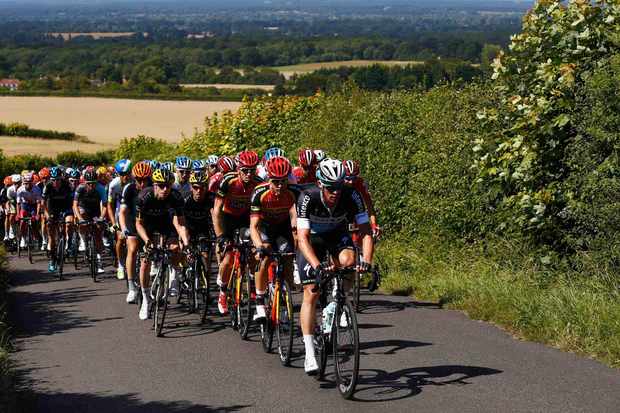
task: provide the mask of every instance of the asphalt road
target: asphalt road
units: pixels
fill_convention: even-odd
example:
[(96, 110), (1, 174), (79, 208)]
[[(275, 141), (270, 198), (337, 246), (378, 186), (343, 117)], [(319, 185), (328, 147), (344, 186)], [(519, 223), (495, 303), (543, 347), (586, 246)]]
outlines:
[(138, 320), (136, 306), (125, 304), (125, 282), (116, 280), (111, 273), (102, 282), (94, 283), (86, 274), (70, 274), (67, 280), (58, 281), (46, 274), (44, 257), (39, 256), (33, 266), (23, 260), (12, 259), (13, 284), (11, 304), (18, 352), (13, 356), (23, 385), (32, 389), (20, 404), (24, 412), (207, 412), (211, 411), (330, 412), (378, 412), (620, 412), (620, 372), (588, 359), (533, 343), (519, 341), (490, 324), (471, 320), (460, 312), (441, 309), (431, 304), (415, 303), (409, 298), (365, 294), (365, 308), (359, 319), (362, 347), (360, 383), (352, 401), (343, 400), (334, 387), (332, 374), (322, 383), (304, 375), (301, 340), (296, 340), (296, 355), (291, 368), (282, 368), (276, 355), (264, 353), (255, 334), (246, 342), (225, 325), (226, 320), (211, 314), (209, 323), (200, 326), (198, 317), (174, 308), (164, 338), (155, 338), (150, 323)]

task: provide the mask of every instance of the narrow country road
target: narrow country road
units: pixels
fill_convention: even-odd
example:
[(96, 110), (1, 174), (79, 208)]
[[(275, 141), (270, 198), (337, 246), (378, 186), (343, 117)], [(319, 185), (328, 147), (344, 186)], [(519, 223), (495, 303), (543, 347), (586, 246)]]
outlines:
[(21, 405), (23, 412), (208, 412), (212, 411), (333, 412), (620, 412), (620, 372), (593, 361), (538, 344), (518, 341), (492, 325), (471, 320), (461, 313), (414, 302), (409, 298), (370, 294), (362, 296), (367, 306), (359, 318), (362, 345), (361, 380), (353, 401), (342, 400), (333, 385), (331, 375), (322, 383), (304, 375), (301, 340), (296, 340), (296, 356), (291, 368), (282, 368), (276, 355), (264, 353), (255, 334), (246, 342), (224, 324), (227, 320), (211, 314), (209, 323), (200, 326), (198, 317), (174, 308), (164, 337), (156, 338), (150, 328), (151, 323), (138, 321), (136, 305), (125, 304), (125, 282), (111, 277), (95, 284), (85, 273), (71, 273), (66, 280), (58, 281), (46, 274), (44, 256), (37, 256), (34, 266), (23, 260), (11, 259), (12, 277), (11, 304), (18, 352), (13, 355), (24, 384), (32, 387), (32, 393)]

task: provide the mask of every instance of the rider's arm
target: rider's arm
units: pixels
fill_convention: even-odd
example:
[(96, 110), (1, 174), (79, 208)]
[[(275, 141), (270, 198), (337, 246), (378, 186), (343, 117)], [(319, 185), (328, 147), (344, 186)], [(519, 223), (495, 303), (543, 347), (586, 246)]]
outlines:
[(222, 197), (217, 196), (214, 204), (212, 216), (213, 220), (214, 230), (217, 237), (221, 237), (224, 233), (223, 218), (223, 212), (222, 208), (223, 208), (224, 201)]
[(121, 232), (125, 232), (127, 228), (126, 222), (127, 222), (128, 207), (126, 205), (122, 204), (121, 205), (119, 211), (119, 220), (118, 224), (120, 227)]
[(116, 205), (115, 202), (108, 202), (107, 205), (107, 214), (113, 227), (119, 224), (120, 223), (116, 222), (115, 209)]
[(294, 203), (289, 210), (289, 214), (294, 243), (296, 247), (298, 242), (297, 236), (298, 238), (297, 229), (297, 213), (296, 206)]
[(351, 213), (356, 224), (357, 224), (359, 233), (362, 238), (362, 251), (363, 259), (367, 263), (371, 265), (374, 251), (374, 242), (372, 236), (372, 231), (370, 225), (369, 219), (362, 196), (355, 189), (351, 194)]
[(312, 267), (316, 269), (320, 265), (320, 261), (317, 256), (311, 244), (310, 239), (310, 229), (302, 228), (298, 227), (297, 236), (299, 249), (302, 253), (308, 262)]
[(263, 243), (260, 234), (259, 230), (259, 226), (261, 218), (259, 214), (252, 214), (250, 220), (250, 233), (252, 241), (255, 247), (259, 248), (263, 247)]
[(189, 233), (185, 224), (185, 217), (182, 215), (173, 215), (173, 224), (184, 246), (189, 246), (190, 241), (189, 240)]
[(145, 244), (147, 245), (151, 242), (150, 241), (148, 234), (145, 227), (144, 228), (143, 220), (138, 216), (136, 219), (136, 229), (138, 234)]
[(363, 258), (365, 262), (371, 264), (373, 259), (374, 251), (374, 242), (371, 229), (370, 224), (366, 223), (367, 224), (358, 224), (359, 234), (362, 238), (362, 252)]

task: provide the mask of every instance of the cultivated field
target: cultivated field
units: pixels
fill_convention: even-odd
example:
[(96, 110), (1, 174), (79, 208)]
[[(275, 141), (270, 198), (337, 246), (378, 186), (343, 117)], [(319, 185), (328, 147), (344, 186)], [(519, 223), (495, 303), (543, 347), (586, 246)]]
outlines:
[(275, 85), (253, 84), (232, 84), (214, 83), (212, 84), (180, 84), (181, 87), (189, 89), (196, 88), (206, 88), (227, 89), (238, 90), (257, 89), (267, 91), (272, 91), (275, 87)]
[(216, 112), (239, 109), (240, 102), (167, 101), (93, 98), (37, 97), (22, 97), (0, 96), (0, 123), (21, 122), (34, 128), (74, 132), (91, 140), (95, 144), (88, 144), (66, 141), (13, 138), (0, 138), (0, 147), (6, 154), (37, 153), (44, 155), (53, 155), (63, 151), (79, 149), (90, 152), (115, 147), (123, 137), (131, 137), (141, 134), (164, 139), (172, 142), (179, 141), (183, 134), (188, 135), (193, 133), (196, 128), (201, 128), (206, 117)]
[(336, 68), (344, 66), (355, 67), (360, 67), (369, 66), (375, 64), (387, 65), (389, 66), (398, 65), (403, 66), (411, 64), (420, 64), (424, 62), (416, 61), (384, 61), (362, 60), (352, 60), (348, 61), (336, 61), (312, 63), (284, 66), (272, 67), (272, 69), (279, 71), (287, 79), (296, 74), (306, 73), (318, 70), (324, 68)]

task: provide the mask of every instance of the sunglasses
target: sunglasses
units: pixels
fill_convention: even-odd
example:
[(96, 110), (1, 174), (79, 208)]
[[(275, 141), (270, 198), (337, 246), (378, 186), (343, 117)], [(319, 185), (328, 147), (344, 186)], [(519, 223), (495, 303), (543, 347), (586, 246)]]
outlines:
[(272, 183), (276, 186), (280, 186), (284, 185), (287, 181), (287, 179), (271, 179), (271, 183)]
[(334, 193), (338, 192), (342, 190), (342, 187), (340, 186), (323, 186), (323, 189), (330, 193)]
[(250, 174), (255, 172), (256, 170), (256, 168), (241, 168), (239, 169), (242, 173), (246, 174)]
[(188, 175), (192, 172), (188, 170), (179, 170), (179, 173), (183, 175)]
[(205, 186), (203, 185), (192, 185), (192, 189), (197, 190), (204, 190), (205, 188)]
[(166, 189), (170, 188), (170, 184), (168, 183), (157, 183), (154, 185), (158, 188), (163, 190)]
[(143, 184), (147, 182), (148, 182), (148, 178), (140, 179), (136, 178), (135, 181), (138, 183)]

